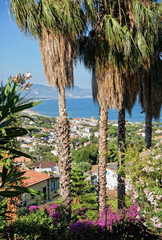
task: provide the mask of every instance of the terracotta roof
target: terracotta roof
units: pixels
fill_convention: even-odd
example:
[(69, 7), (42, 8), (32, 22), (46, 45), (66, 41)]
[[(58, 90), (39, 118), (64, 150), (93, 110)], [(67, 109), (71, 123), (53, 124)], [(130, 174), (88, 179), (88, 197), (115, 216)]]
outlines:
[(156, 140), (157, 139), (162, 139), (162, 136), (158, 136), (153, 138)]
[(33, 170), (26, 170), (23, 176), (24, 177), (30, 177), (28, 178), (23, 180), (23, 185), (24, 183), (25, 187), (28, 187), (36, 184), (43, 181), (47, 180), (51, 178), (52, 177), (45, 173), (40, 173)]
[(22, 157), (18, 157), (13, 160), (17, 163), (22, 163), (26, 162), (27, 163), (31, 161), (31, 159), (29, 158)]
[(33, 166), (39, 168), (37, 167), (44, 168), (48, 168), (59, 165), (56, 163), (58, 162), (46, 161), (48, 162), (43, 161), (45, 162), (41, 161), (36, 161), (38, 162), (33, 163)]

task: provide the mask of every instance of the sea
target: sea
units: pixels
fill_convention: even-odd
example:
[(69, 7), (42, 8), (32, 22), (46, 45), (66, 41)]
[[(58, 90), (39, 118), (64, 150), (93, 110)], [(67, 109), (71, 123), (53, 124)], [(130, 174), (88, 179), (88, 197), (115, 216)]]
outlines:
[[(89, 118), (95, 117), (97, 120), (99, 117), (99, 107), (96, 101), (95, 103), (92, 98), (76, 98), (74, 99), (67, 99), (66, 102), (67, 114), (69, 118), (86, 118), (91, 119)], [(43, 100), (41, 104), (33, 108), (32, 109), (32, 110), (37, 112), (41, 115), (49, 116), (58, 117), (58, 101), (57, 99), (54, 99), (50, 100)], [(132, 110), (131, 116), (126, 110), (126, 120), (130, 122), (144, 122), (145, 120), (145, 115), (142, 111), (140, 104), (137, 100)], [(109, 108), (108, 113), (108, 120), (113, 121), (117, 121), (118, 119), (118, 113), (117, 109), (110, 110)], [(159, 122), (162, 122), (162, 116), (160, 116)], [(155, 122), (154, 118), (153, 121)]]

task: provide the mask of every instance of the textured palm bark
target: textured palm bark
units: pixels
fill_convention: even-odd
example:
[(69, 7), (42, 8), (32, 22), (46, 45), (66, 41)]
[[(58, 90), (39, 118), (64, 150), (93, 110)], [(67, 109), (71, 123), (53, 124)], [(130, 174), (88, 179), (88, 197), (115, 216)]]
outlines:
[(149, 150), (151, 148), (152, 140), (152, 115), (150, 114), (151, 115), (146, 114), (145, 121), (145, 140), (146, 146)]
[[(125, 109), (121, 109), (118, 114), (118, 145), (119, 153), (118, 168), (122, 165), (124, 161), (124, 157), (122, 153), (124, 153), (125, 145)], [(118, 196), (118, 209), (123, 209), (125, 206), (125, 178), (124, 174), (118, 174), (118, 190), (117, 188)]]
[(98, 163), (99, 169), (99, 213), (100, 213), (105, 209), (106, 199), (106, 171), (107, 147), (107, 141), (108, 129), (107, 125), (108, 117), (108, 111), (107, 104), (103, 104), (102, 107), (100, 104), (100, 109), (99, 128), (99, 165)]
[(71, 192), (70, 173), (71, 167), (70, 156), (69, 137), (70, 131), (69, 122), (67, 117), (65, 101), (65, 89), (63, 89), (65, 88), (59, 89), (59, 117), (57, 123), (57, 131), (58, 151), (58, 156), (59, 160), (58, 164), (59, 168), (60, 182), (59, 191), (62, 202), (65, 204), (66, 208), (69, 212), (70, 213), (71, 208), (70, 210), (71, 195), (70, 190)]

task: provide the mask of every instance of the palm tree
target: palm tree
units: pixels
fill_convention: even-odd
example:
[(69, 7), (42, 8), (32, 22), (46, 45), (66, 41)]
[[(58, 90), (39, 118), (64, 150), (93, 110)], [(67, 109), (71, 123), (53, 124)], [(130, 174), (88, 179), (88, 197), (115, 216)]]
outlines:
[(162, 102), (162, 85), (161, 76), (162, 62), (159, 57), (158, 55), (157, 58), (158, 63), (156, 62), (157, 65), (152, 65), (150, 70), (147, 71), (149, 72), (145, 72), (143, 77), (141, 81), (139, 92), (139, 98), (142, 108), (145, 113), (145, 140), (146, 146), (149, 150), (150, 149), (152, 144), (152, 121), (153, 117), (157, 120), (159, 119), (160, 115), (161, 108)]
[(11, 14), (14, 20), (16, 20), (18, 26), (25, 34), (33, 36), (40, 41), (40, 46), (44, 68), (44, 70), (48, 84), (58, 87), (59, 97), (59, 115), (57, 125), (58, 149), (59, 162), (60, 180), (60, 195), (63, 202), (70, 211), (70, 190), (71, 186), (70, 181), (70, 171), (71, 167), (70, 163), (69, 140), (69, 124), (66, 111), (65, 94), (65, 87), (73, 87), (73, 63), (76, 58), (76, 37), (80, 32), (84, 25), (83, 12), (79, 4), (79, 1), (67, 1), (63, 0), (49, 1), (42, 0), (38, 1), (30, 0), (9, 0)]
[[(137, 71), (146, 59), (148, 60), (148, 52), (146, 51), (149, 44), (151, 47), (151, 54), (153, 51), (152, 40), (155, 34), (155, 30), (151, 32), (151, 39), (148, 39), (148, 32), (154, 28), (154, 14), (147, 8), (143, 5), (143, 1), (110, 1), (109, 2), (102, 0), (104, 1), (94, 1), (94, 9), (95, 15), (92, 19), (91, 23), (92, 29), (89, 34), (89, 36), (82, 39), (80, 46), (80, 58), (88, 68), (92, 69), (92, 77), (93, 95), (94, 99), (98, 101), (100, 108), (99, 130), (100, 134), (99, 141), (99, 181), (100, 189), (99, 204), (100, 212), (105, 208), (106, 196), (106, 168), (105, 170), (106, 162), (107, 140), (107, 111), (108, 107), (113, 108), (115, 107), (119, 109), (120, 113), (119, 123), (121, 127), (119, 127), (119, 139), (120, 151), (121, 149), (121, 143), (124, 143), (125, 139), (125, 112), (125, 108), (128, 107), (124, 102), (126, 92), (125, 81), (128, 80), (129, 76)], [(129, 80), (131, 86), (131, 77)], [(144, 29), (146, 40), (144, 37)], [(148, 26), (147, 30), (144, 28)]]
[[(108, 130), (107, 126), (108, 122), (108, 107), (120, 107), (120, 102), (117, 96), (119, 96), (123, 90), (122, 81), (120, 81), (121, 76), (117, 69), (110, 67), (109, 69), (105, 69), (103, 73), (97, 71), (93, 71), (92, 76), (92, 81), (93, 93), (94, 99), (98, 100), (100, 112), (99, 119), (99, 187), (100, 185), (99, 192), (99, 212), (101, 212), (105, 209), (106, 203), (106, 175), (107, 153), (107, 144)], [(117, 91), (116, 86), (116, 85), (118, 81), (122, 84), (121, 85), (118, 89)]]
[[(105, 209), (106, 201), (106, 180), (107, 146), (107, 138), (108, 130), (107, 132), (108, 111), (108, 107), (114, 108), (116, 107), (121, 108), (122, 99), (124, 88), (124, 83), (121, 78), (121, 75), (119, 71), (116, 66), (115, 66), (105, 59), (105, 62), (100, 61), (100, 59), (104, 59), (104, 55), (107, 54), (105, 50), (107, 47), (107, 42), (102, 39), (98, 39), (95, 34), (94, 29), (89, 33), (89, 37), (85, 37), (80, 43), (80, 47), (79, 51), (81, 60), (83, 61), (86, 67), (92, 69), (92, 84), (93, 96), (94, 100), (98, 102), (100, 110), (99, 125), (99, 187), (100, 185), (99, 192), (99, 213)], [(117, 25), (118, 29), (121, 34), (121, 29), (119, 25)], [(115, 42), (115, 46), (118, 44)], [(114, 44), (114, 38), (113, 41)]]
[[(124, 77), (124, 84), (125, 82), (124, 90), (124, 94), (121, 111), (119, 109), (118, 116), (118, 147), (119, 151), (118, 168), (121, 167), (124, 163), (124, 154), (126, 147), (126, 132), (125, 115), (125, 111), (126, 109), (129, 113), (131, 116), (131, 112), (134, 105), (136, 101), (139, 88), (139, 79), (138, 72), (137, 72), (130, 75)], [(124, 173), (118, 173), (118, 189), (117, 187), (118, 193), (118, 209), (121, 209), (125, 207), (125, 196), (126, 192), (125, 187), (125, 177)]]
[[(135, 35), (134, 41), (138, 49), (139, 53), (134, 59), (137, 64), (134, 68), (133, 74), (130, 75), (130, 68), (127, 69), (127, 74), (128, 76), (126, 80), (125, 91), (123, 99), (123, 106), (121, 111), (119, 111), (118, 126), (118, 144), (120, 152), (124, 152), (125, 144), (125, 109), (127, 109), (131, 114), (131, 110), (135, 102), (137, 94), (140, 88), (141, 74), (144, 71), (146, 75), (146, 69), (141, 70), (141, 66), (146, 68), (146, 64), (148, 69), (150, 68), (149, 62), (154, 53), (154, 48), (156, 37), (156, 29), (155, 24), (156, 26), (155, 16), (151, 10), (150, 12), (151, 7), (149, 1), (142, 1), (138, 2), (133, 0), (132, 3), (130, 3), (132, 11), (132, 29), (130, 29)], [(125, 184), (124, 180), (125, 176), (118, 173), (118, 208), (123, 208), (125, 205)], [(121, 166), (124, 161), (124, 155), (120, 154), (119, 161), (119, 166)], [(149, 99), (144, 102), (150, 107)], [(147, 84), (149, 83), (148, 77), (146, 80)], [(149, 32), (152, 34), (148, 38)], [(140, 44), (140, 40), (141, 42), (143, 44)], [(151, 121), (146, 121), (149, 122)]]
[[(161, 79), (162, 71), (162, 60), (160, 56), (162, 49), (162, 29), (160, 19), (157, 19), (158, 25), (158, 43), (156, 46), (154, 54), (151, 60), (151, 64), (150, 65), (146, 70), (142, 70), (141, 73), (141, 78), (139, 92), (139, 98), (142, 108), (145, 113), (145, 139), (146, 147), (150, 149), (152, 144), (152, 119), (158, 120), (160, 116), (161, 107), (162, 103), (162, 77)], [(157, 14), (159, 11), (159, 6), (157, 6)]]

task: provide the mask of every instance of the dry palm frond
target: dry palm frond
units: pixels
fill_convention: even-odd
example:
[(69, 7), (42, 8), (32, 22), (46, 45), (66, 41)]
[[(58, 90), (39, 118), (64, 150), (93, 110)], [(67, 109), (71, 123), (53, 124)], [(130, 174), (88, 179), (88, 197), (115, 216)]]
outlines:
[(117, 69), (112, 66), (107, 69), (105, 69), (101, 72), (100, 70), (94, 69), (93, 68), (92, 77), (92, 82), (93, 98), (99, 102), (99, 104), (106, 101), (107, 103), (107, 107), (112, 108), (116, 108), (121, 109), (122, 107), (123, 98), (124, 94), (124, 82), (121, 75)]
[(123, 103), (123, 108), (126, 108), (128, 111), (130, 115), (133, 107), (136, 101), (138, 93), (139, 88), (140, 80), (139, 72), (136, 72), (132, 74), (128, 74), (128, 73), (123, 76), (124, 78), (124, 86), (125, 84), (124, 91)]
[(159, 119), (160, 115), (161, 108), (162, 104), (162, 84), (160, 81), (159, 83), (155, 85), (156, 81), (156, 79), (152, 79), (151, 72), (149, 71), (145, 72), (141, 79), (141, 82), (139, 90), (139, 100), (141, 104), (142, 108), (146, 114), (152, 118), (154, 117), (157, 121)]
[(40, 46), (42, 55), (42, 59), (44, 67), (44, 71), (47, 79), (47, 82), (55, 87), (57, 86), (62, 87), (69, 87), (73, 85), (73, 61), (76, 56), (76, 42), (74, 38), (69, 38), (60, 33), (60, 34), (55, 35), (49, 32), (42, 28), (42, 32), (40, 40)]

